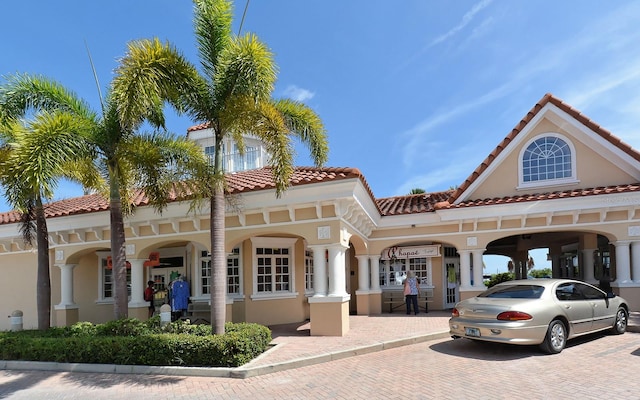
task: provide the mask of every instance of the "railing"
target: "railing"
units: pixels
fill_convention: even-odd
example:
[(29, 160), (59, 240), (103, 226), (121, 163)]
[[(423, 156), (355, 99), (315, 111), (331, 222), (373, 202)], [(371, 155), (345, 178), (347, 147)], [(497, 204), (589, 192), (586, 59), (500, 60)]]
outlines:
[[(243, 171), (260, 168), (266, 165), (267, 161), (266, 153), (260, 148), (251, 148), (253, 149), (248, 149), (242, 154), (239, 152), (227, 153), (223, 155), (223, 167), (225, 172), (234, 172)], [(210, 155), (210, 161), (213, 162), (213, 155)]]

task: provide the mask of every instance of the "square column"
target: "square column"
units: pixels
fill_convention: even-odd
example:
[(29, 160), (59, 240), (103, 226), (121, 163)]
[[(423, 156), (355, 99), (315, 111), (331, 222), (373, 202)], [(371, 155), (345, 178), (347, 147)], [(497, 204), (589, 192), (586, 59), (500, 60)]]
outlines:
[[(326, 295), (318, 293), (308, 299), (310, 307), (310, 317), (311, 335), (316, 336), (342, 336), (348, 332), (349, 328), (349, 306), (350, 296), (346, 291), (345, 253), (347, 248), (339, 243), (328, 246), (329, 261), (328, 272), (329, 289)], [(324, 247), (320, 246), (308, 246), (314, 250), (314, 274), (315, 272), (316, 250), (322, 248), (323, 260), (324, 258)]]
[(344, 336), (349, 330), (349, 299), (348, 295), (346, 299), (337, 297), (313, 297), (309, 298), (310, 308), (310, 336)]

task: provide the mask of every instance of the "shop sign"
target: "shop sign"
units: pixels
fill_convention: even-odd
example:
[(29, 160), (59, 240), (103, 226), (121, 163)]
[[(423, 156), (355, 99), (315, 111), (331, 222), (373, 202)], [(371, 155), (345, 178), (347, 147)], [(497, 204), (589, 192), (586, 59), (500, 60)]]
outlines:
[(426, 257), (436, 257), (440, 256), (440, 245), (428, 245), (425, 246), (397, 247), (399, 246), (390, 247), (384, 250), (381, 257), (381, 260), (399, 259), (415, 258)]

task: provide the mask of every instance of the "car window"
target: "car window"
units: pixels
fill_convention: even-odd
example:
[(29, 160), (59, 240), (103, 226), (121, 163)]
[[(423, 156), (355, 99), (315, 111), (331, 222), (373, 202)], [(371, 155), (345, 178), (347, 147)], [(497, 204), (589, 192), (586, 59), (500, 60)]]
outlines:
[(584, 296), (582, 292), (579, 288), (577, 284), (572, 282), (562, 284), (557, 287), (555, 293), (557, 298), (562, 301), (571, 301), (584, 300)]
[(604, 299), (606, 296), (606, 294), (598, 289), (592, 286), (580, 283), (577, 283), (576, 285), (583, 295), (585, 299), (593, 300), (598, 299)]
[(512, 298), (535, 299), (540, 298), (544, 290), (544, 287), (536, 285), (502, 285), (500, 286), (495, 286), (479, 295), (478, 297), (499, 298)]

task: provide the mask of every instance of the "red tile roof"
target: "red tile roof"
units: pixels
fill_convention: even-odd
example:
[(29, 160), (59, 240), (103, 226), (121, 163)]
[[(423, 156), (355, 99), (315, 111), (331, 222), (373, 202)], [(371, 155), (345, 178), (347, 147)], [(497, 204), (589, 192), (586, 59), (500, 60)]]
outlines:
[[(356, 168), (330, 168), (296, 167), (291, 182), (292, 186), (357, 178), (362, 182), (377, 207), (381, 216), (389, 216), (433, 212), (439, 209), (458, 208), (566, 198), (640, 191), (640, 183), (613, 186), (571, 190), (471, 200), (453, 204), (464, 191), (471, 185), (547, 103), (553, 104), (579, 121), (635, 159), (640, 161), (639, 153), (606, 130), (551, 94), (546, 94), (527, 114), (495, 149), (457, 189), (438, 192), (375, 199), (369, 186), (361, 172)], [(109, 202), (99, 195), (94, 194), (53, 202), (46, 205), (46, 214), (48, 218), (60, 216), (80, 214), (109, 210)], [(275, 189), (273, 178), (269, 167), (226, 175), (229, 192), (234, 193), (243, 193), (262, 190)], [(20, 215), (14, 211), (0, 213), (0, 224), (19, 223)], [(134, 197), (135, 206), (147, 205), (148, 201), (143, 192), (137, 191)], [(206, 129), (210, 125), (206, 123), (189, 127), (188, 132)], [(177, 201), (176, 197), (172, 194), (169, 201)]]
[(187, 129), (187, 134), (190, 132), (201, 130), (203, 130), (209, 128), (210, 124), (209, 122), (205, 122), (197, 125), (192, 126)]
[[(360, 179), (373, 199), (373, 195), (361, 172), (356, 168), (332, 168), (296, 167), (291, 180), (291, 186), (297, 186), (314, 183), (336, 181), (355, 178)], [(45, 216), (48, 218), (89, 213), (109, 210), (109, 202), (99, 194), (91, 194), (83, 196), (52, 202), (45, 205)], [(274, 189), (275, 185), (272, 176), (271, 167), (233, 173), (226, 176), (229, 193), (244, 193), (262, 190)], [(0, 213), (0, 225), (20, 222), (20, 214), (14, 211)], [(138, 190), (134, 193), (133, 204), (138, 207), (148, 205), (148, 200), (142, 191)], [(168, 200), (173, 201), (178, 200), (172, 192)]]
[(448, 191), (408, 195), (377, 199), (376, 202), (380, 211), (382, 216), (385, 216), (431, 212), (436, 209), (436, 205), (440, 202), (446, 201), (451, 194), (452, 190)]
[(461, 202), (457, 204), (452, 204), (448, 202), (439, 205), (437, 209), (448, 208), (463, 208), (475, 206), (506, 204), (534, 201), (558, 199), (576, 197), (581, 197), (606, 194), (625, 193), (640, 191), (640, 183), (582, 189), (576, 189), (561, 191), (519, 195), (472, 200)]

